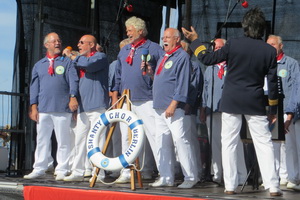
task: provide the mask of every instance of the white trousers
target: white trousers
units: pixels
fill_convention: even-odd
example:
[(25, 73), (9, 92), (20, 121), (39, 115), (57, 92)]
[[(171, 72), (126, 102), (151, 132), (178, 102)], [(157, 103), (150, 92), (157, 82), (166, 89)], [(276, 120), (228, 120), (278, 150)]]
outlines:
[(287, 166), (288, 180), (293, 183), (298, 184), (300, 183), (300, 134), (300, 120), (297, 120), (294, 126), (292, 123), (289, 128), (290, 131), (286, 134), (285, 133), (286, 145), (286, 158)]
[[(254, 145), (258, 162), (260, 169), (263, 182), (265, 189), (267, 189), (271, 187), (275, 188), (279, 188), (279, 178), (276, 172), (275, 165), (273, 144), (271, 138), (271, 134), (269, 130), (267, 116), (249, 115), (245, 115), (246, 119)], [(229, 191), (233, 191), (237, 188), (238, 184), (237, 167), (237, 148), (238, 140), (240, 139), (239, 134), (241, 128), (242, 122), (242, 115), (238, 114), (231, 114), (222, 112), (222, 130), (221, 134), (222, 148), (222, 160), (224, 172), (224, 177), (225, 189)]]
[(156, 113), (155, 117), (156, 129), (156, 142), (158, 149), (157, 154), (158, 164), (158, 168), (160, 175), (160, 177), (171, 183), (174, 182), (174, 172), (175, 154), (174, 147), (177, 149), (178, 157), (182, 170), (184, 176), (184, 180), (198, 181), (197, 174), (197, 168), (195, 159), (195, 155), (192, 148), (191, 142), (191, 131), (187, 132), (190, 123), (186, 124), (184, 118), (185, 117), (184, 110), (180, 109), (176, 109), (174, 116), (170, 118), (165, 118), (165, 109), (155, 109)]
[(33, 167), (35, 172), (40, 174), (45, 173), (48, 167), (49, 159), (49, 152), (51, 151), (50, 146), (52, 132), (54, 129), (57, 142), (57, 152), (56, 156), (57, 164), (55, 171), (59, 174), (66, 174), (69, 169), (70, 146), (71, 136), (70, 128), (71, 118), (71, 113), (39, 113), (39, 121), (37, 124), (37, 136), (36, 140), (35, 161)]
[(48, 154), (47, 158), (48, 156), (48, 169), (50, 167), (54, 167), (54, 158), (52, 156), (52, 141), (50, 137), (49, 148), (49, 152), (46, 154)]
[[(71, 130), (70, 139), (70, 149), (71, 153), (70, 154), (69, 165), (69, 169), (71, 169), (73, 164), (73, 160), (75, 153), (74, 142), (75, 144), (74, 138), (75, 140), (74, 130), (75, 124), (76, 126), (76, 121), (72, 119), (71, 118), (70, 132)], [(54, 167), (54, 160), (52, 156), (52, 142), (51, 140), (49, 144), (48, 161), (48, 169), (52, 167)]]
[[(156, 159), (153, 152), (156, 152), (155, 131), (155, 112), (153, 108), (153, 101), (134, 101), (131, 105), (131, 111), (136, 114), (139, 119), (142, 119), (143, 123), (144, 130), (149, 144), (147, 144), (146, 142), (144, 151), (145, 153), (143, 172), (152, 173), (153, 169), (155, 168), (154, 166), (156, 162)], [(123, 153), (127, 150), (129, 145), (128, 134), (128, 126), (124, 123), (120, 123), (120, 129), (122, 137), (122, 153)], [(126, 102), (123, 106), (123, 109), (127, 109), (127, 105)], [(142, 161), (142, 159), (139, 160)], [(154, 161), (153, 159), (154, 156)]]
[(279, 174), (280, 180), (288, 180), (287, 168), (286, 157), (286, 146), (284, 142), (282, 141), (273, 141), (274, 150), (275, 160), (275, 164), (277, 173)]
[[(212, 156), (211, 160), (212, 162), (211, 169), (212, 167), (213, 180), (217, 182), (221, 182), (223, 178), (222, 156), (221, 134), (222, 122), (221, 113), (217, 112), (212, 114), (213, 119), (212, 124), (213, 128), (212, 129), (212, 139), (211, 143), (212, 151)], [(237, 141), (237, 162), (238, 182), (239, 184), (244, 182), (247, 177), (247, 170), (245, 162), (244, 153), (243, 142), (242, 144), (240, 137)], [(210, 119), (212, 118), (208, 114), (206, 122), (208, 130), (208, 135), (210, 140)]]
[[(75, 175), (79, 176), (83, 176), (85, 171), (89, 171), (92, 172), (92, 166), (89, 161), (87, 156), (86, 145), (87, 136), (89, 132), (93, 127), (96, 123), (100, 116), (100, 115), (106, 111), (105, 109), (97, 109), (97, 110), (86, 112), (79, 113), (77, 116), (77, 122), (75, 130), (75, 155), (72, 168), (72, 173)], [(106, 139), (106, 128), (102, 130), (100, 138), (99, 145), (101, 151), (103, 147)]]
[(70, 167), (68, 168), (72, 169), (74, 159), (76, 151), (75, 153), (75, 128), (77, 123), (75, 119), (74, 120), (72, 116), (70, 128), (71, 132), (70, 145), (70, 153), (71, 151), (70, 156), (69, 165)]
[(201, 157), (200, 146), (198, 138), (197, 120), (196, 117), (198, 116), (194, 115), (185, 115), (185, 120), (189, 121), (186, 123), (190, 123), (190, 129), (185, 130), (188, 132), (189, 130), (191, 135), (191, 140), (190, 142), (192, 147), (192, 151), (193, 151), (195, 155), (195, 159), (198, 176), (199, 181), (200, 180), (202, 172), (202, 166)]

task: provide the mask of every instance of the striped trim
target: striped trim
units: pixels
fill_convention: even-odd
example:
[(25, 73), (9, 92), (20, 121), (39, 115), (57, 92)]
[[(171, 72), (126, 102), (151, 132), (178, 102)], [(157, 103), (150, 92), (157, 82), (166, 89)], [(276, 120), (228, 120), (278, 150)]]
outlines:
[(142, 120), (138, 120), (129, 125), (129, 127), (131, 130), (135, 128), (136, 126), (144, 124), (143, 123), (143, 121)]
[(101, 151), (99, 147), (97, 147), (93, 149), (88, 152), (88, 158), (89, 158), (96, 153), (101, 152)]
[(119, 159), (123, 167), (125, 168), (129, 166), (129, 164), (125, 159), (124, 155), (123, 154), (119, 156)]
[(206, 50), (206, 47), (203, 45), (202, 45), (198, 47), (197, 48), (194, 52), (195, 56), (198, 57), (198, 54), (201, 52)]
[(108, 126), (110, 123), (107, 118), (105, 114), (106, 113), (104, 113), (100, 115), (100, 117), (105, 126)]
[(268, 102), (269, 100), (269, 105), (272, 106), (278, 105), (278, 99), (274, 100), (269, 99)]

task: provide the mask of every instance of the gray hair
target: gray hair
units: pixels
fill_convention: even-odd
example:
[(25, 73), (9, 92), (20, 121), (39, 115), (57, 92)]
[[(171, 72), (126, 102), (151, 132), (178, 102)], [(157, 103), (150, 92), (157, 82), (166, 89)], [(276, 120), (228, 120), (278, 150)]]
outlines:
[(48, 42), (49, 36), (50, 34), (54, 34), (53, 33), (59, 35), (55, 32), (51, 32), (51, 33), (48, 33), (45, 37), (43, 43), (44, 44), (46, 44)]
[(269, 34), (268, 39), (272, 38), (276, 38), (277, 39), (279, 44), (282, 44), (282, 40), (281, 36), (275, 35), (270, 35)]
[(252, 9), (251, 9), (245, 14), (242, 22), (242, 26), (244, 30), (244, 35), (247, 37), (253, 38), (257, 39), (262, 37), (264, 34), (265, 29), (266, 25), (264, 13), (260, 10), (261, 9), (257, 7)]
[(130, 26), (134, 26), (134, 27), (137, 31), (142, 30), (142, 32), (143, 30), (142, 35), (145, 37), (148, 33), (146, 26), (146, 25), (145, 21), (140, 18), (138, 18), (134, 16), (126, 20), (125, 25), (126, 27)]

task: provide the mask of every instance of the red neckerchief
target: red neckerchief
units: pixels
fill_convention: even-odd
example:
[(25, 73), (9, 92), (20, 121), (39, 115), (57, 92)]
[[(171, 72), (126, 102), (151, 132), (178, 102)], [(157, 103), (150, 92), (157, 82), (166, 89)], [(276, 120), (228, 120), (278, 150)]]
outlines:
[(56, 58), (60, 55), (54, 55), (53, 57), (49, 55), (49, 54), (47, 51), (46, 57), (48, 58), (49, 62), (48, 73), (50, 76), (54, 75), (54, 62), (55, 58)]
[[(86, 70), (81, 68), (79, 70), (79, 76), (80, 78), (84, 77)], [(90, 55), (86, 57), (90, 57), (93, 56), (96, 52), (97, 51), (93, 51), (89, 54)]]
[(217, 64), (219, 68), (218, 75), (218, 76), (221, 80), (224, 75), (224, 69), (226, 65), (226, 61), (224, 61), (222, 62)]
[(284, 52), (281, 52), (277, 57), (277, 62), (280, 62), (281, 60), (284, 56)]
[(139, 42), (135, 44), (131, 44), (131, 49), (128, 56), (127, 55), (126, 62), (130, 65), (132, 65), (133, 61), (133, 58), (136, 48), (140, 46), (146, 42), (146, 40), (144, 37), (143, 39), (139, 41)]
[(164, 57), (160, 63), (160, 64), (156, 73), (156, 75), (159, 75), (161, 72), (165, 63), (172, 54), (180, 48), (181, 48), (181, 45), (176, 46), (174, 49), (173, 49), (165, 54)]

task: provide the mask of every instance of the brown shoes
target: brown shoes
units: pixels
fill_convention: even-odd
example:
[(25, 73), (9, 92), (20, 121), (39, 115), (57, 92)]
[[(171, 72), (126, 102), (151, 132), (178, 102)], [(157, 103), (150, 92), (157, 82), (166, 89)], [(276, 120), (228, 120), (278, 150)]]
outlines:
[(235, 195), (237, 193), (234, 191), (229, 191), (225, 190), (224, 193), (228, 195)]
[(270, 196), (274, 197), (275, 196), (282, 196), (282, 192), (270, 192)]
[(282, 196), (282, 192), (279, 188), (273, 187), (275, 188), (271, 188), (269, 189), (270, 195), (270, 196), (274, 197), (275, 196)]
[[(282, 196), (282, 191), (278, 188), (271, 188), (270, 191), (270, 196), (274, 197), (278, 196)], [(238, 194), (234, 191), (225, 190), (224, 193), (227, 195), (233, 195)]]

